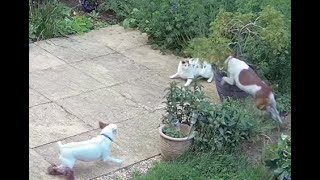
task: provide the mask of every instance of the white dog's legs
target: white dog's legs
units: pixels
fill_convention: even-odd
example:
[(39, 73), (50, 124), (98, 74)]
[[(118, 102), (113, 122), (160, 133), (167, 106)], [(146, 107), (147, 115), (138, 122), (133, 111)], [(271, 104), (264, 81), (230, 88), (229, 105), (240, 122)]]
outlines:
[(64, 157), (60, 155), (59, 158), (60, 161), (62, 165), (66, 166), (64, 167), (70, 167), (68, 168), (72, 169), (76, 161), (76, 159), (72, 158), (64, 158)]
[(222, 77), (221, 85), (224, 85), (225, 81), (226, 82), (231, 85), (234, 85), (234, 81), (235, 82), (233, 78), (231, 77)]
[(172, 78), (170, 79), (173, 79), (179, 77), (179, 74), (177, 73), (168, 77)]
[(105, 151), (103, 154), (103, 159), (101, 159), (105, 162), (111, 162), (116, 163), (120, 165), (123, 163), (123, 160), (122, 160), (115, 158), (111, 157), (110, 154), (110, 149), (109, 151)]
[(184, 86), (189, 86), (191, 84), (192, 80), (193, 79), (188, 79)]
[(111, 157), (109, 157), (109, 161), (115, 163), (119, 164), (119, 165), (123, 163), (123, 160)]
[(111, 162), (116, 163), (120, 165), (123, 163), (123, 160), (111, 157), (112, 156), (106, 156), (108, 157), (104, 157), (103, 160), (105, 162)]

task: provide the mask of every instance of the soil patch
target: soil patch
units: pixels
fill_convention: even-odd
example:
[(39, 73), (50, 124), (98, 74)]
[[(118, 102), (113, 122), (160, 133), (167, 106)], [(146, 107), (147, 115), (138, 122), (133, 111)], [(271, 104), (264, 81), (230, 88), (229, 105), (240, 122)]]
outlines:
[(259, 136), (260, 137), (257, 141), (253, 142), (246, 142), (242, 144), (242, 147), (248, 156), (251, 162), (254, 164), (261, 162), (264, 151), (268, 145), (277, 143), (282, 133), (286, 134), (291, 136), (291, 113), (288, 113), (283, 119), (283, 126), (280, 128), (276, 128), (269, 134), (268, 135), (264, 134)]

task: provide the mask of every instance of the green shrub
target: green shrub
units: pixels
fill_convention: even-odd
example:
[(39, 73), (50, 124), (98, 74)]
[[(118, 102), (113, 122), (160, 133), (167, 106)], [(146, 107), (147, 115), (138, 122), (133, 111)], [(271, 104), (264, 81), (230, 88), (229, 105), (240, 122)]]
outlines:
[(243, 13), (247, 13), (251, 12), (256, 13), (261, 11), (265, 6), (270, 5), (274, 7), (275, 7), (275, 9), (279, 11), (287, 17), (285, 18), (291, 20), (291, 0), (236, 0), (235, 2), (237, 11)]
[(59, 28), (60, 32), (62, 32), (63, 35), (82, 33), (88, 32), (91, 29), (93, 29), (93, 22), (92, 20), (87, 18), (88, 17), (80, 16), (75, 16), (70, 18), (66, 18), (62, 21), (59, 21), (57, 24)]
[(149, 37), (150, 43), (158, 45), (161, 50), (168, 49), (178, 53), (187, 45), (188, 41), (195, 37), (202, 37), (208, 35), (209, 31), (209, 23), (215, 16), (217, 14), (220, 7), (224, 7), (230, 10), (234, 9), (234, 2), (230, 0), (226, 1), (220, 0), (215, 1), (207, 0), (136, 0), (133, 5), (132, 12), (126, 16), (131, 22), (133, 21), (140, 30), (147, 33)]
[(230, 150), (237, 148), (241, 141), (250, 137), (254, 136), (259, 133), (262, 133), (273, 128), (274, 127), (271, 120), (265, 121), (265, 116), (251, 105), (252, 102), (243, 101), (243, 102), (229, 99), (231, 100), (226, 101), (221, 104), (214, 105), (210, 104), (203, 104), (202, 110), (199, 114), (196, 125), (195, 148), (199, 150), (214, 150), (218, 151), (223, 150), (223, 151)]
[(216, 64), (220, 69), (223, 67), (223, 63), (230, 52), (229, 48), (233, 48), (231, 52), (238, 54), (247, 56), (247, 61), (258, 66), (258, 73), (263, 77), (272, 83), (275, 90), (281, 93), (286, 93), (290, 94), (291, 88), (291, 43), (290, 30), (286, 22), (287, 21), (281, 13), (270, 6), (265, 6), (261, 12), (255, 13), (237, 13), (228, 12), (224, 10), (220, 11), (216, 18), (211, 24), (211, 34), (209, 38), (194, 39), (185, 50), (186, 54), (193, 57), (198, 57), (207, 59)]
[(61, 36), (61, 30), (62, 26), (60, 25), (59, 27), (59, 25), (63, 19), (69, 16), (70, 12), (70, 8), (67, 7), (63, 5), (56, 0), (51, 1), (47, 0), (42, 3), (44, 4), (39, 4), (38, 7), (32, 8), (30, 13), (29, 15), (30, 21), (34, 29), (34, 35), (39, 39), (45, 39), (54, 37), (59, 36)]
[[(130, 14), (133, 8), (133, 4), (134, 0), (108, 0), (101, 4), (101, 7), (98, 7), (103, 11), (108, 11), (110, 10), (115, 12), (120, 18), (122, 20)], [(136, 0), (138, 1), (140, 0)]]
[(282, 94), (278, 94), (277, 97), (277, 108), (279, 112), (291, 112), (291, 94), (287, 94), (286, 93)]
[(284, 180), (285, 178), (289, 178), (291, 175), (291, 137), (288, 135), (281, 134), (281, 136), (278, 142), (278, 144), (273, 144), (267, 149), (265, 157), (265, 162), (268, 167), (273, 170), (273, 177), (280, 180)]
[(29, 24), (29, 40), (39, 40), (68, 35), (73, 34), (80, 34), (88, 31), (92, 29), (102, 27), (107, 25), (99, 22), (97, 18), (98, 14), (93, 12), (87, 16), (72, 16), (72, 9), (64, 5), (57, 0), (47, 0), (42, 3), (36, 6), (30, 5), (29, 18), (30, 19)]

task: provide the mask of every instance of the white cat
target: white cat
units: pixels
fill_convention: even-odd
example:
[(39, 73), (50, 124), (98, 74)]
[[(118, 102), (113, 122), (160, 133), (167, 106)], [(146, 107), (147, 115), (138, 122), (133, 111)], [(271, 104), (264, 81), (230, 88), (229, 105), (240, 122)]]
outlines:
[(169, 77), (172, 79), (176, 78), (187, 79), (187, 81), (184, 86), (189, 86), (194, 78), (201, 77), (209, 79), (207, 81), (207, 82), (211, 83), (214, 77), (214, 71), (212, 65), (205, 61), (201, 62), (199, 58), (191, 58), (189, 59), (180, 61), (178, 66), (177, 73)]

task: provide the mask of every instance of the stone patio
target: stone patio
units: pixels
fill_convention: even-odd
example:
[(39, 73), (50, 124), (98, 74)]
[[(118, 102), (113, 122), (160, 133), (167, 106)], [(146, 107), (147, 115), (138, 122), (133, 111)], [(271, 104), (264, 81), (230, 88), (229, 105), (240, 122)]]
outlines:
[[(124, 164), (120, 167), (113, 164), (108, 164), (101, 161), (86, 163), (78, 161), (74, 169), (77, 180), (94, 179), (149, 158), (159, 155), (158, 143), (159, 139), (158, 129), (160, 122), (161, 115), (164, 111), (163, 98), (165, 94), (164, 91), (171, 81), (168, 77), (175, 73), (180, 57), (169, 55), (163, 55), (157, 50), (152, 50), (148, 44), (146, 35), (134, 30), (126, 30), (117, 25), (92, 31), (83, 35), (66, 38), (56, 38), (44, 41), (40, 41), (29, 45), (29, 126), (30, 131), (29, 138), (29, 179), (34, 180), (64, 179), (60, 177), (47, 175), (47, 167), (54, 163), (58, 163), (58, 150), (56, 146), (57, 141), (64, 143), (74, 141), (81, 141), (96, 136), (99, 132), (98, 121), (117, 123), (119, 130), (119, 135), (112, 147), (112, 154), (124, 160)], [(204, 79), (202, 82), (209, 97), (214, 101), (218, 101), (214, 83), (207, 83)], [(183, 80), (175, 80), (183, 84)]]

